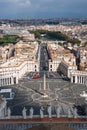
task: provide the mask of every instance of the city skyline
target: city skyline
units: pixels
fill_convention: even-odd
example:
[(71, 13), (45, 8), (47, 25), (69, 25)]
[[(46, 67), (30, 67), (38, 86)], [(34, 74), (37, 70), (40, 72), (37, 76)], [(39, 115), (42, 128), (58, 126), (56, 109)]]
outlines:
[(64, 0), (37, 0), (39, 1), (33, 0), (14, 0), (16, 1), (8, 0), (0, 0), (0, 16), (1, 20), (3, 18), (10, 18), (8, 19), (13, 18), (11, 19), (20, 18), (82, 18), (86, 17), (87, 7), (86, 9), (87, 1), (85, 0), (66, 0), (68, 1)]

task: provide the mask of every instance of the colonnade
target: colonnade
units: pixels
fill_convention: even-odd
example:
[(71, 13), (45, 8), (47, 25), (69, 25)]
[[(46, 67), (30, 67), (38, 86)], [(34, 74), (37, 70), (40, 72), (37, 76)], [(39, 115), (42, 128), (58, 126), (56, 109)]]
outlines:
[(18, 84), (18, 78), (16, 77), (7, 77), (3, 76), (5, 77), (0, 78), (0, 86), (5, 86), (9, 85)]
[(71, 77), (71, 81), (72, 83), (85, 84), (86, 76), (82, 75), (72, 75)]

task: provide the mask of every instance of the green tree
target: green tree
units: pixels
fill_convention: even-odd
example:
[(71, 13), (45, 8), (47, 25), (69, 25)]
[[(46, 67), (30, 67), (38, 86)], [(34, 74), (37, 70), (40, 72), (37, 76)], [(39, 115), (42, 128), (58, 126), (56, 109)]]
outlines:
[(84, 44), (84, 46), (87, 46), (87, 40)]
[(35, 37), (36, 38), (41, 39), (41, 35), (37, 29), (34, 33)]
[(80, 45), (81, 41), (79, 39), (75, 38), (71, 39), (70, 38), (68, 42), (72, 43), (72, 45), (76, 45), (74, 44)]
[(0, 44), (5, 45), (7, 45), (9, 43), (14, 43), (14, 44), (18, 41), (16, 40), (20, 37), (17, 35), (6, 35), (2, 38), (0, 38)]

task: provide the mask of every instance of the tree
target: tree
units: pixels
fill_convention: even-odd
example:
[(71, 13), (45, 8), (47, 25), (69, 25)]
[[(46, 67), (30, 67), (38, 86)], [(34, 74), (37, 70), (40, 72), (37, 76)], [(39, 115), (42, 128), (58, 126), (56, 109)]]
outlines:
[(35, 37), (36, 38), (41, 39), (41, 35), (38, 31), (37, 29), (34, 33)]
[(20, 37), (17, 35), (6, 35), (2, 38), (0, 38), (0, 44), (5, 45), (9, 44), (10, 43), (16, 43), (18, 38)]
[(67, 41), (73, 44), (71, 45), (76, 45), (74, 44), (80, 45), (81, 41), (78, 39), (76, 38), (72, 38), (74, 39), (70, 39)]
[(84, 44), (84, 46), (87, 46), (87, 40)]

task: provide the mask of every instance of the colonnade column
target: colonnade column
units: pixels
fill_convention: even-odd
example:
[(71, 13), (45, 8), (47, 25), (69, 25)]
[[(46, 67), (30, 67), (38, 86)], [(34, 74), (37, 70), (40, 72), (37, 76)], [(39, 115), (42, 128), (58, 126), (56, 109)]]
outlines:
[(82, 75), (80, 78), (81, 81), (80, 82), (82, 85)]
[(18, 84), (18, 77), (16, 77), (16, 84)]
[(10, 85), (10, 78), (8, 78), (8, 85)]
[(8, 86), (10, 82), (9, 81), (9, 77), (8, 80)]
[(77, 83), (77, 74), (75, 77), (75, 83)]
[(1, 85), (1, 78), (0, 80), (0, 87)]
[(4, 82), (3, 81), (5, 80), (2, 79), (1, 83), (2, 81), (2, 86), (4, 86)]
[(3, 79), (3, 85), (5, 85), (5, 79)]
[(83, 84), (85, 84), (85, 75), (83, 78)]
[(78, 76), (78, 83), (80, 83), (80, 76)]
[(71, 83), (73, 83), (73, 76), (71, 76)]
[(8, 84), (8, 78), (6, 78), (7, 80), (7, 86)]
[(6, 78), (7, 84), (8, 86), (8, 78)]
[(11, 77), (11, 84), (13, 85), (14, 84), (13, 77)]

